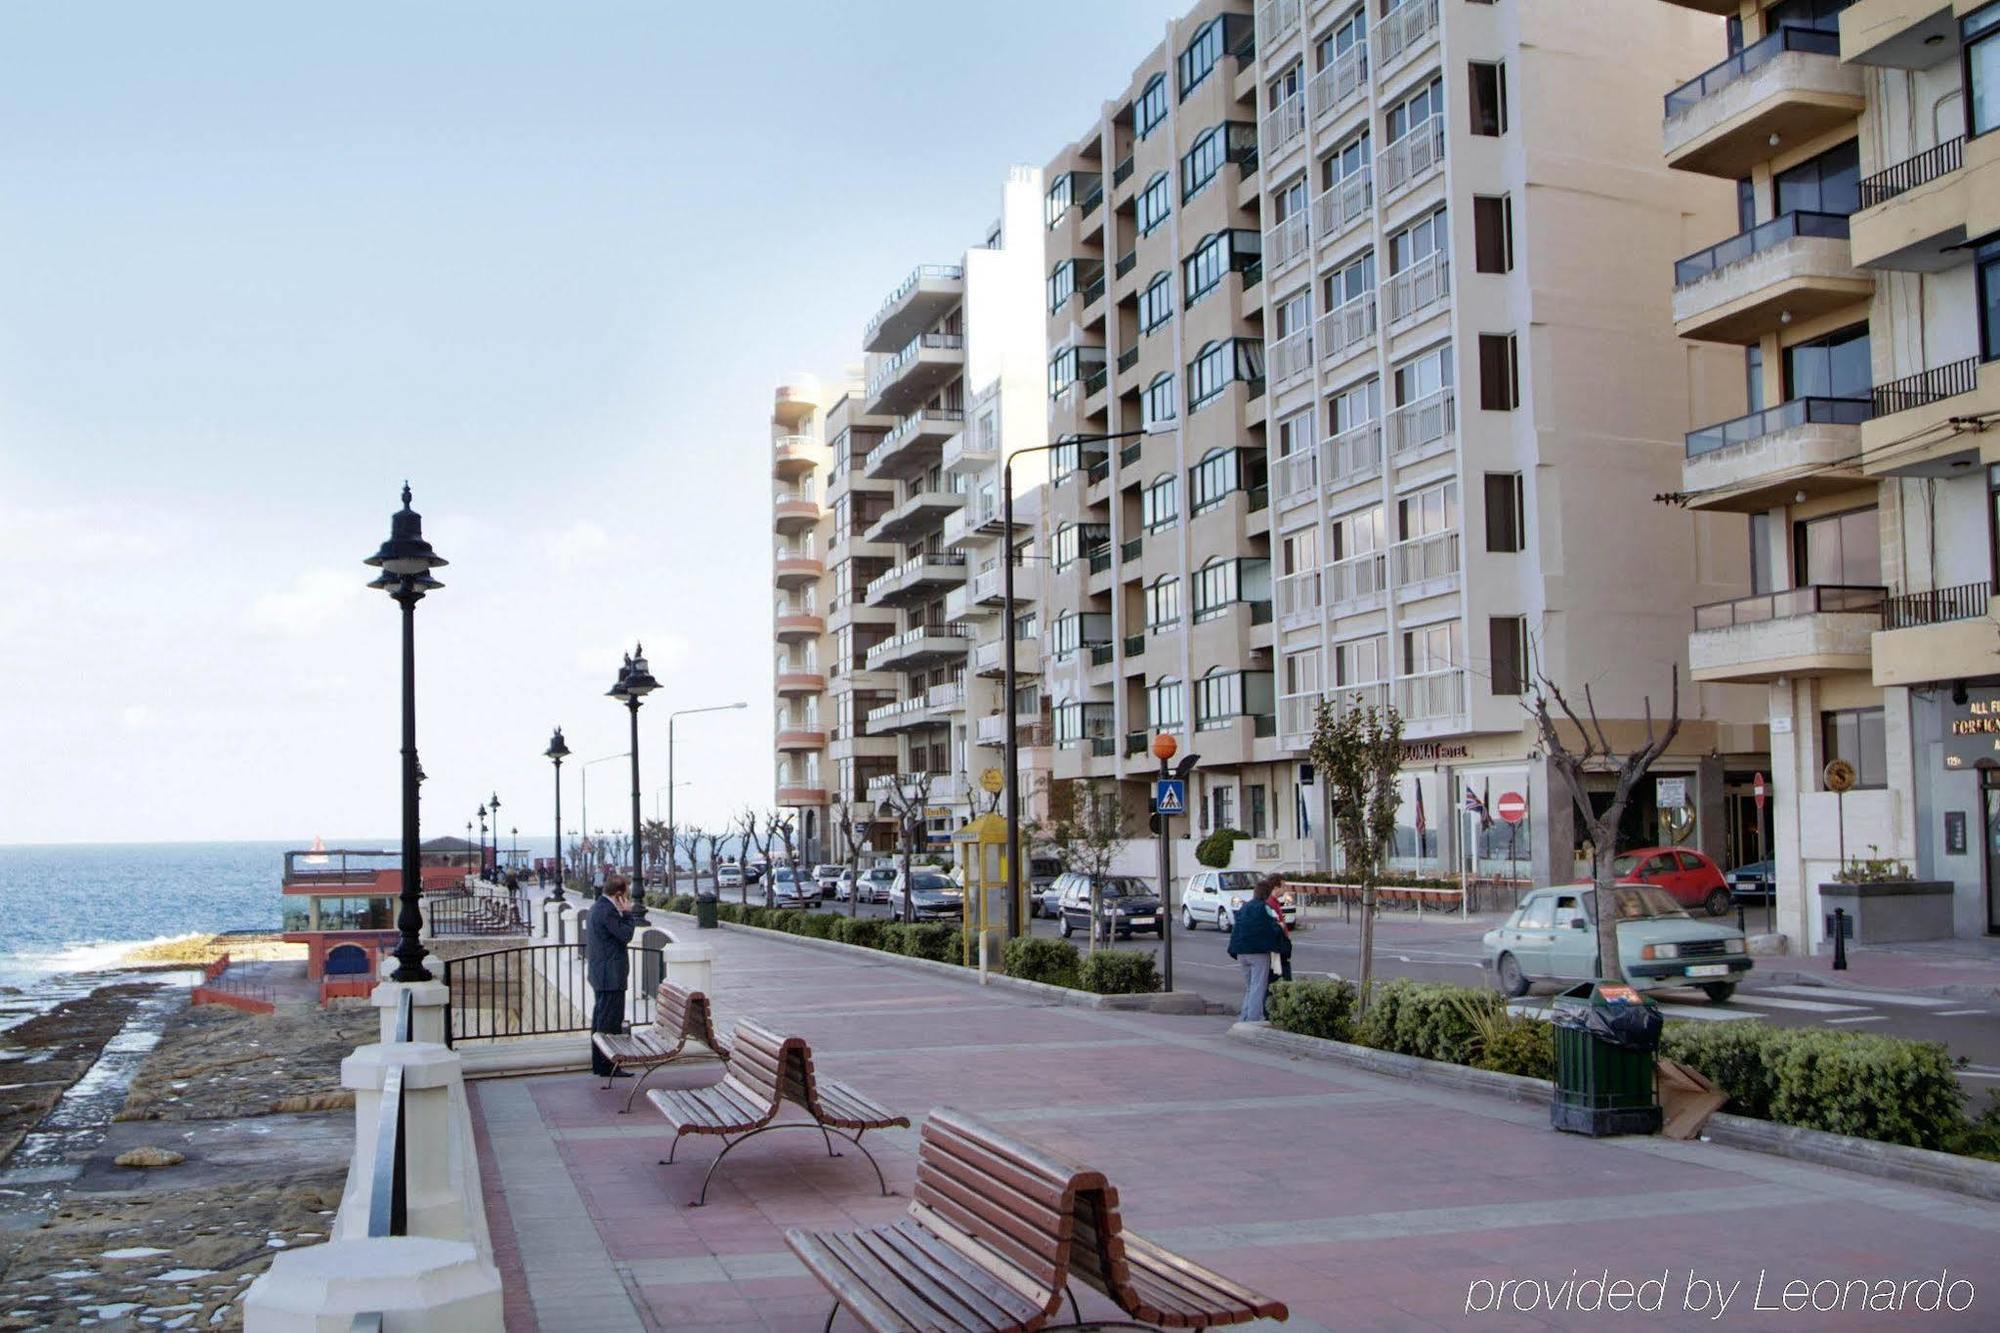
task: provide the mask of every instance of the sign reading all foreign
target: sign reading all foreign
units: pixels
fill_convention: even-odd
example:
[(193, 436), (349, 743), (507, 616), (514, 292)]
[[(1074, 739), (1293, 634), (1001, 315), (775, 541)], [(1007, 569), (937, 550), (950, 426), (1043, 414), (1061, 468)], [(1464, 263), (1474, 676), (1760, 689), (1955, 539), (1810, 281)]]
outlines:
[(1965, 705), (1950, 704), (1948, 694), (1944, 705), (1946, 724), (1942, 747), (1945, 767), (1950, 770), (2000, 767), (2000, 690), (1986, 688), (1969, 690)]

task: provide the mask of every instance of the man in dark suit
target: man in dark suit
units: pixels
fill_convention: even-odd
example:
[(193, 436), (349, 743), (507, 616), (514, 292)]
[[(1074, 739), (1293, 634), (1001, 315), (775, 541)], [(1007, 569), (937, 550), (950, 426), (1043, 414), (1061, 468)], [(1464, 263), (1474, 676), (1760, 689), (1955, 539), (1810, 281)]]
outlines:
[[(633, 908), (626, 879), (614, 877), (590, 908), (585, 931), (587, 978), (595, 996), (591, 1027), (593, 1033), (618, 1034), (624, 1030), (624, 1004), (628, 975), (627, 947), (634, 933)], [(600, 1077), (630, 1077), (614, 1068), (593, 1042), (592, 1071)]]

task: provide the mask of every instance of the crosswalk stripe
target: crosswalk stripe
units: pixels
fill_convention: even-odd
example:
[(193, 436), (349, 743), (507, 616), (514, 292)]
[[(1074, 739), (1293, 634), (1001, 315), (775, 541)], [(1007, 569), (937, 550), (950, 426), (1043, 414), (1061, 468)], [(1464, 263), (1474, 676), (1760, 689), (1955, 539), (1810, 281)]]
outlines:
[(1863, 1016), (1840, 1018), (1833, 1018), (1825, 1020), (1829, 1025), (1854, 1024), (1870, 1022), (1887, 1021), (1887, 1015), (1864, 1015)]
[(1657, 1006), (1663, 1016), (1715, 1022), (1749, 1020), (1759, 1018), (1758, 1013), (1707, 1006), (1684, 1005), (1662, 1003)]
[(1739, 991), (1733, 998), (1735, 1003), (1787, 1010), (1830, 1013), (1860, 1013), (1861, 1006), (1786, 998)]
[(1842, 988), (1830, 991), (1828, 987), (1818, 987), (1794, 985), (1779, 985), (1763, 988), (1767, 992), (1824, 999), (1830, 994), (1836, 994), (1847, 1000), (1861, 1004), (1880, 1004), (1931, 1009), (1948, 1007), (1956, 1002), (1948, 999)]
[(1956, 1009), (1936, 1011), (1938, 1016), (1956, 1016), (1983, 1015), (1988, 1011), (1981, 1009)]

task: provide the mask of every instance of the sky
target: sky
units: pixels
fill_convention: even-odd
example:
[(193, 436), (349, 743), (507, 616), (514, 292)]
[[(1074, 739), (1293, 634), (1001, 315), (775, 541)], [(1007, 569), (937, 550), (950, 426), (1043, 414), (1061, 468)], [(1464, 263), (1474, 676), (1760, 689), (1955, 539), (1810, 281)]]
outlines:
[[(645, 801), (666, 784), (666, 712), (744, 699), (749, 708), (676, 724), (680, 821), (716, 823), (772, 798), (768, 426), (772, 387), (800, 370), (832, 375), (855, 360), (864, 320), (915, 263), (953, 260), (997, 215), (1007, 166), (1043, 163), (1087, 129), (1176, 11), (1161, 0), (852, 0), (694, 6), (661, 0), (300, 5), (259, 3), (0, 5), (0, 843), (393, 835), (398, 824), (398, 614), (360, 562), (384, 539), (405, 478), (447, 569), (416, 617), (426, 836), (458, 830), (491, 792), (523, 834), (550, 828), (549, 730), (566, 728), (565, 824), (578, 820), (577, 763), (626, 750), (626, 712), (606, 697), (624, 650), (642, 641), (662, 687), (641, 714)], [(605, 826), (630, 789), (622, 762), (597, 766), (591, 825)]]

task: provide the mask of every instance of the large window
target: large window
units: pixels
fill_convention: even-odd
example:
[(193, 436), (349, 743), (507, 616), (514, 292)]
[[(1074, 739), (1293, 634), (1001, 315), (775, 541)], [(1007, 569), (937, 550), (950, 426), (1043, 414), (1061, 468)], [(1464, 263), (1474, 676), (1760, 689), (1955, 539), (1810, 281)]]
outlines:
[(1159, 172), (1151, 179), (1138, 197), (1135, 206), (1135, 216), (1139, 234), (1143, 236), (1153, 231), (1167, 219), (1171, 210), (1171, 192), (1168, 172)]
[(1185, 306), (1191, 307), (1217, 286), (1228, 271), (1248, 268), (1261, 258), (1261, 234), (1248, 230), (1232, 230), (1210, 234), (1183, 262)]
[[(1355, 47), (1365, 44), (1367, 28), (1367, 11), (1365, 5), (1356, 8), (1347, 16), (1321, 35), (1314, 44), (1315, 70), (1323, 69), (1333, 64)], [(1359, 77), (1366, 78), (1366, 54), (1365, 49), (1360, 57)]]
[(1270, 568), (1268, 559), (1232, 559), (1218, 556), (1213, 558), (1194, 574), (1193, 617), (1196, 623), (1222, 615), (1232, 603), (1239, 601), (1268, 601), (1270, 596)]
[(1496, 696), (1517, 696), (1524, 693), (1528, 674), (1528, 638), (1525, 618), (1517, 616), (1502, 616), (1489, 619), (1490, 682), (1492, 694)]
[(1257, 147), (1255, 126), (1245, 123), (1229, 122), (1211, 127), (1198, 136), (1181, 161), (1181, 186), (1183, 203), (1192, 198), (1208, 185), (1227, 162), (1254, 155)]
[(1323, 189), (1331, 189), (1348, 179), (1370, 169), (1372, 162), (1372, 135), (1365, 127), (1321, 161), (1321, 184)]
[(1505, 133), (1508, 127), (1506, 67), (1502, 63), (1473, 61), (1468, 64), (1470, 131), (1475, 136), (1496, 137)]
[(1376, 635), (1334, 644), (1334, 683), (1338, 688), (1352, 689), (1374, 684), (1387, 678), (1387, 641), (1385, 636)]
[(1968, 137), (1975, 137), (2000, 126), (2000, 4), (1992, 4), (1965, 16), (1960, 22), (1962, 49), (1962, 70)]
[(1148, 688), (1148, 707), (1150, 724), (1154, 730), (1166, 730), (1181, 727), (1185, 722), (1185, 689), (1182, 681), (1173, 677), (1165, 677)]
[(1238, 380), (1253, 382), (1263, 380), (1263, 343), (1254, 340), (1237, 338), (1220, 340), (1205, 345), (1189, 365), (1186, 399), (1191, 412), (1201, 407), (1221, 393), (1232, 382)]
[(1169, 106), (1165, 75), (1156, 73), (1133, 104), (1134, 132), (1138, 138), (1143, 140), (1167, 118)]
[(1399, 541), (1407, 541), (1456, 530), (1459, 521), (1457, 507), (1457, 482), (1449, 481), (1401, 496), (1397, 502)]
[(1178, 61), (1179, 95), (1183, 99), (1208, 77), (1222, 57), (1225, 47), (1225, 16), (1218, 16), (1202, 26), (1181, 54)]
[(1453, 374), (1451, 345), (1447, 343), (1398, 365), (1393, 372), (1393, 381), (1395, 404), (1400, 407), (1417, 402), (1450, 387)]
[(1171, 278), (1170, 272), (1159, 272), (1139, 297), (1138, 308), (1139, 328), (1142, 333), (1150, 333), (1171, 319), (1174, 312)]
[(1783, 349), (1784, 394), (1787, 400), (1804, 397), (1869, 398), (1872, 384), (1869, 324), (1865, 322)]
[(1333, 520), (1330, 526), (1332, 547), (1331, 559), (1336, 562), (1382, 550), (1386, 544), (1385, 527), (1385, 512), (1382, 505), (1377, 504), (1344, 514)]
[(1272, 673), (1234, 670), (1218, 666), (1212, 669), (1195, 682), (1195, 725), (1197, 730), (1224, 725), (1238, 716), (1270, 714), (1274, 706), (1274, 678)]
[(1519, 397), (1516, 336), (1512, 333), (1500, 334), (1480, 333), (1478, 337), (1480, 377), (1480, 407), (1485, 410), (1511, 410), (1519, 406)]
[(1217, 447), (1209, 451), (1190, 471), (1190, 490), (1191, 514), (1199, 514), (1218, 505), (1233, 491), (1240, 487), (1240, 452), (1233, 448)]
[(1180, 579), (1176, 576), (1163, 576), (1146, 587), (1147, 627), (1152, 631), (1179, 624), (1181, 616)]
[(1070, 385), (1103, 367), (1105, 360), (1104, 348), (1088, 346), (1071, 346), (1060, 349), (1050, 360), (1048, 392), (1051, 397), (1059, 395)]
[(1381, 416), (1381, 381), (1373, 376), (1337, 392), (1328, 401), (1328, 421), (1330, 433), (1336, 436), (1376, 420)]
[(1447, 210), (1440, 208), (1393, 234), (1389, 239), (1389, 270), (1391, 274), (1404, 272), (1435, 254), (1444, 254), (1448, 249)]
[(1523, 551), (1525, 544), (1525, 525), (1522, 474), (1514, 472), (1487, 472), (1484, 476), (1484, 488), (1486, 539), (1485, 549), (1490, 553), (1513, 553)]
[(1980, 324), (1981, 358), (1988, 361), (2000, 359), (2000, 242), (1989, 242), (1975, 251), (1976, 296)]
[(1162, 372), (1145, 390), (1142, 401), (1143, 425), (1150, 427), (1157, 423), (1173, 420), (1177, 414), (1174, 376), (1169, 372)]
[(1172, 525), (1178, 520), (1178, 477), (1169, 472), (1159, 477), (1141, 492), (1142, 521), (1148, 532), (1157, 531)]
[(1076, 292), (1077, 264), (1073, 259), (1060, 262), (1047, 280), (1048, 311), (1053, 315)]
[(1066, 613), (1056, 617), (1050, 625), (1048, 649), (1057, 658), (1063, 658), (1074, 654), (1081, 645), (1081, 617), (1074, 613)]
[(1877, 508), (1871, 506), (1799, 522), (1793, 527), (1796, 586), (1826, 585), (1877, 586), (1882, 584), (1880, 540)]
[(1859, 204), (1859, 167), (1858, 140), (1848, 140), (1774, 176), (1776, 211), (1778, 215), (1799, 211), (1805, 211), (1847, 215), (1857, 211)]
[(1372, 291), (1375, 286), (1375, 272), (1374, 253), (1367, 250), (1324, 278), (1324, 309), (1330, 311), (1338, 309), (1351, 300), (1357, 299)]
[(1473, 200), (1474, 213), (1475, 269), (1479, 273), (1498, 274), (1510, 272), (1513, 266), (1513, 237), (1510, 199), (1506, 196), (1475, 196)]
[(1856, 787), (1881, 788), (1887, 786), (1887, 772), (1884, 709), (1879, 707), (1829, 711), (1822, 714), (1822, 742), (1827, 759), (1844, 759), (1854, 767), (1857, 775)]
[(1384, 122), (1385, 138), (1392, 144), (1423, 127), (1431, 120), (1443, 114), (1444, 96), (1441, 78), (1433, 78), (1428, 84), (1411, 93), (1389, 109)]
[(1403, 675), (1424, 675), (1457, 667), (1462, 663), (1459, 648), (1459, 622), (1454, 619), (1411, 628), (1402, 632)]

